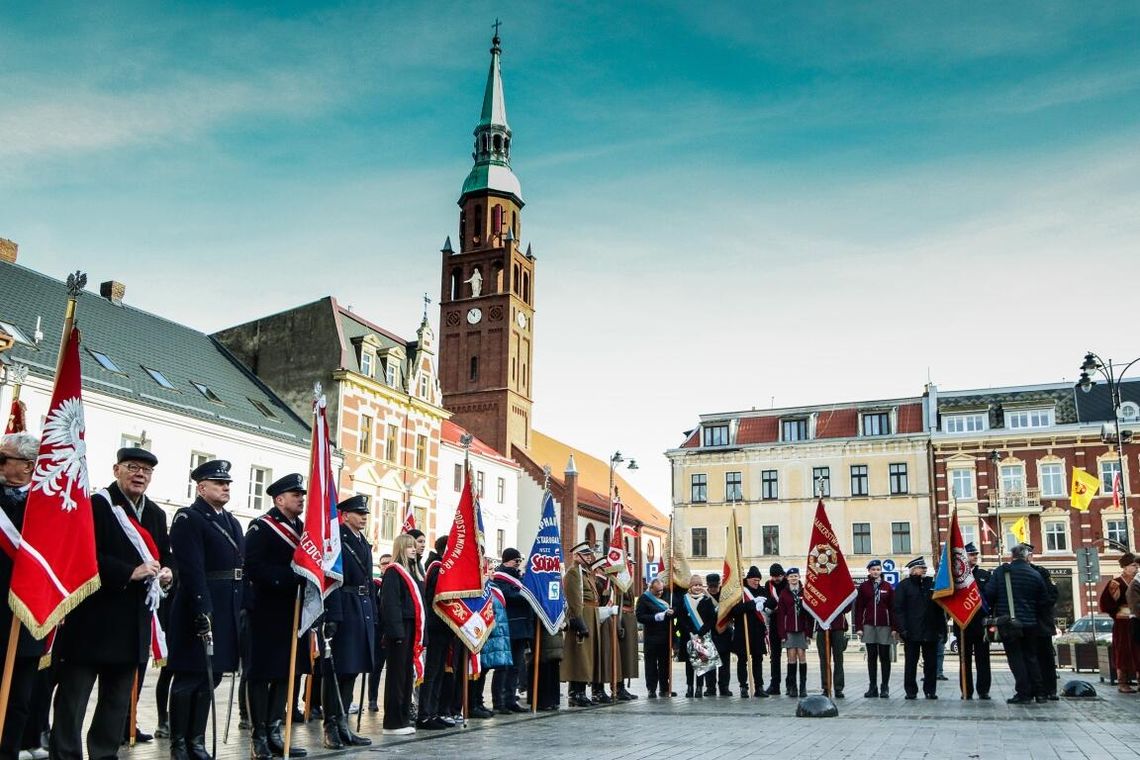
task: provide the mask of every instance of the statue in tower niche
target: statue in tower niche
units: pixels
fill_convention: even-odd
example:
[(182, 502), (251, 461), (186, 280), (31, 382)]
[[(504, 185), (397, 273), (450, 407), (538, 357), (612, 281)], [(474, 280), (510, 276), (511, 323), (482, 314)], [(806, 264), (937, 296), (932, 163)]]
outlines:
[(471, 285), (471, 297), (476, 298), (481, 296), (483, 278), (479, 268), (475, 268), (470, 278), (469, 278), (463, 282)]

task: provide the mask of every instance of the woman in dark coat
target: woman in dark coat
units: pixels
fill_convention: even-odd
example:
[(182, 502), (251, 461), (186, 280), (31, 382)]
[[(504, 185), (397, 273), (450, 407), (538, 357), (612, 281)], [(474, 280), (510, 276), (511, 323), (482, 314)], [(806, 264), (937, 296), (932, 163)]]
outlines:
[(395, 540), (393, 547), (393, 560), (383, 576), (381, 587), (381, 619), (386, 652), (388, 672), (385, 683), (383, 728), (386, 735), (413, 734), (415, 730), (411, 723), (411, 703), (413, 688), (423, 679), (425, 635), (425, 611), (421, 584), (415, 574), (417, 555), (415, 539), (408, 534), (400, 534)]
[[(703, 620), (698, 610), (703, 600), (707, 598), (705, 581), (701, 575), (693, 575), (690, 579), (688, 592), (679, 599), (677, 605), (677, 627), (684, 642), (701, 638), (712, 629), (712, 625)], [(694, 690), (695, 671), (687, 654), (685, 658), (686, 672), (686, 698), (703, 698), (699, 679)]]
[[(807, 669), (806, 650), (810, 639), (814, 631), (814, 621), (803, 602), (803, 589), (798, 568), (789, 568), (786, 572), (787, 587), (781, 592), (777, 608), (777, 614), (782, 645), (788, 654), (787, 668), (785, 681), (788, 697), (806, 696)], [(796, 679), (797, 670), (799, 678), (797, 690)]]

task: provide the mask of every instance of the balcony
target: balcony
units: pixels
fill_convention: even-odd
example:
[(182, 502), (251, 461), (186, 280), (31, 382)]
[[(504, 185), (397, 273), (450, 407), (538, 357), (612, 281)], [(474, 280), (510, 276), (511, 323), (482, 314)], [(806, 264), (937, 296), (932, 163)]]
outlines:
[(1034, 488), (1028, 488), (1021, 491), (1000, 491), (995, 494), (991, 494), (990, 512), (997, 510), (1003, 515), (1017, 515), (1040, 514), (1042, 510), (1040, 489)]

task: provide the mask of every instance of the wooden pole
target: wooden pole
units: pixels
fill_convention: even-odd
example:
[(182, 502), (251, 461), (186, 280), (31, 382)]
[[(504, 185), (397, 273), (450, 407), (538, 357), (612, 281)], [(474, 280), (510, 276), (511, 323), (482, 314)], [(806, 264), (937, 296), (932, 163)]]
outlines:
[[(671, 513), (669, 524), (669, 545), (665, 561), (665, 576), (669, 591), (669, 609), (674, 610), (674, 588), (672, 564), (673, 560), (673, 517)], [(674, 659), (675, 615), (668, 615), (669, 624), (667, 685), (670, 698), (673, 696), (672, 681)]]
[(10, 694), (12, 676), (16, 651), (19, 635), (20, 621), (13, 614), (9, 635), (2, 679), (0, 683), (0, 737), (2, 737)]
[(970, 655), (967, 651), (968, 644), (966, 638), (964, 627), (958, 626), (959, 646), (960, 672), (960, 679), (961, 699), (967, 699), (966, 657)]
[[(301, 590), (298, 589), (294, 607), (292, 626), (292, 639), (290, 649), (290, 655), (287, 685), (287, 701), (285, 709), (283, 742), (284, 746), (283, 755), (285, 760), (289, 759), (293, 711), (293, 682), (296, 675), (296, 661), (298, 642), (298, 631), (301, 602)], [(309, 686), (306, 690), (306, 709), (308, 709)]]
[(471, 653), (468, 649), (462, 664), (462, 684), (463, 728), (468, 728), (469, 708), (469, 691), (468, 686), (469, 680), (470, 658)]
[(138, 694), (138, 671), (136, 667), (132, 682), (128, 723), (128, 747), (134, 748), (136, 741), (137, 712)]
[(824, 630), (824, 648), (825, 652), (824, 659), (824, 690), (825, 696), (832, 697), (832, 678), (831, 659), (830, 636), (830, 628)]
[(535, 645), (533, 659), (533, 670), (532, 687), (530, 695), (531, 707), (532, 714), (537, 712), (537, 695), (539, 679), (539, 672), (541, 653), (541, 622), (536, 617), (535, 634)]
[(746, 654), (746, 660), (747, 680), (752, 691), (752, 696), (756, 697), (756, 687), (752, 664), (752, 657), (750, 641), (749, 623), (748, 616), (753, 613), (746, 609), (743, 616), (744, 634)]

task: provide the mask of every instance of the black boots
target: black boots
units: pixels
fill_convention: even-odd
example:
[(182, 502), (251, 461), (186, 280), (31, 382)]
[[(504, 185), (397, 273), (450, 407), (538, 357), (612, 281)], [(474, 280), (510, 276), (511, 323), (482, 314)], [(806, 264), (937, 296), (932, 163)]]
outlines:
[(325, 718), (323, 725), (323, 746), (328, 749), (332, 749), (336, 750), (343, 749), (344, 745), (341, 740), (336, 718)]
[(271, 755), (268, 743), (268, 731), (265, 724), (254, 724), (252, 728), (252, 733), (250, 749), (250, 760), (271, 760)]
[(786, 667), (785, 688), (788, 697), (798, 697), (799, 695), (797, 691), (795, 680), (796, 674), (796, 663), (788, 663)]
[[(270, 752), (273, 757), (284, 757), (283, 720), (277, 720), (269, 725), (267, 735), (267, 742)], [(289, 752), (291, 758), (307, 757), (307, 750), (301, 747), (291, 746)]]
[(807, 677), (807, 663), (798, 663), (799, 673), (799, 697), (807, 697), (806, 689)]
[(340, 740), (343, 746), (368, 746), (372, 744), (372, 739), (358, 735), (352, 732), (349, 727), (347, 718), (344, 714), (336, 718), (336, 723)]

